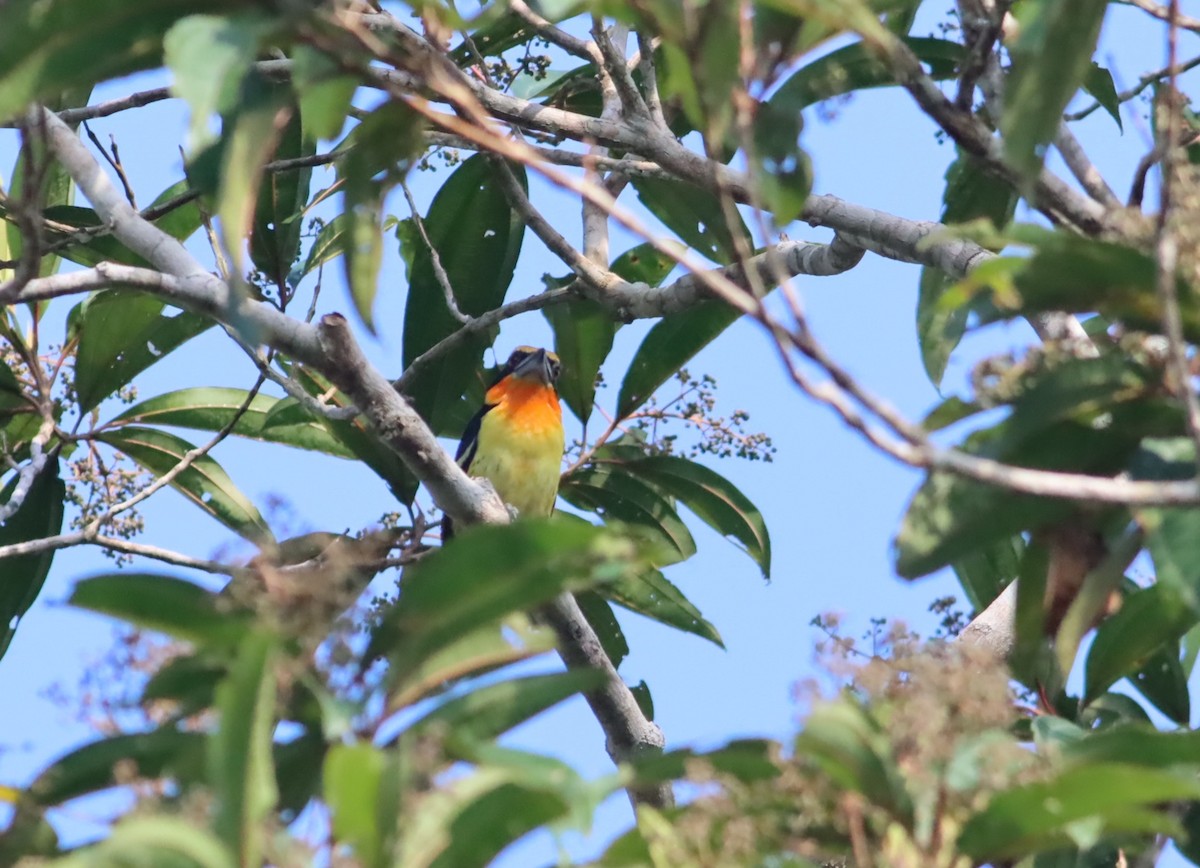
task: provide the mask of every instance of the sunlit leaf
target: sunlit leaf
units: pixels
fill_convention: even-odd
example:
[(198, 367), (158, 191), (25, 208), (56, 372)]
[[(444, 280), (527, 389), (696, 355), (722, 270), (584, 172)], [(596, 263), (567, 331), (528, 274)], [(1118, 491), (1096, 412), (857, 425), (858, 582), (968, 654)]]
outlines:
[(404, 592), (375, 629), (369, 654), (385, 653), (393, 663), (391, 675), (396, 681), (415, 671), (420, 664), (461, 637), (512, 612), (526, 611), (554, 598), (564, 590), (612, 580), (644, 565), (636, 547), (629, 541), (586, 523), (535, 519), (523, 519), (507, 526), (481, 526), (464, 529), (451, 544), (407, 570)]
[(686, 559), (696, 552), (695, 544), (690, 532), (675, 510), (667, 495), (634, 474), (617, 467), (593, 467), (577, 470), (562, 481), (559, 494), (573, 505), (596, 512), (608, 520), (614, 520), (636, 526), (648, 532), (665, 548), (655, 565), (662, 566)]
[(1042, 147), (1054, 139), (1062, 122), (1063, 110), (1087, 76), (1108, 4), (1103, 0), (1031, 0), (1015, 11), (1021, 30), (1010, 50), (1014, 65), (1005, 86), (1004, 111), (1001, 120), (1006, 155), (1031, 181), (1042, 162)]
[[(200, 455), (173, 478), (170, 484), (204, 511), (236, 532), (253, 540), (270, 539), (270, 529), (251, 501), (241, 492), (221, 466), (209, 455)], [(153, 475), (161, 477), (177, 466), (196, 447), (175, 435), (155, 429), (129, 426), (100, 433), (98, 439), (119, 450)]]
[(275, 726), (276, 682), (275, 670), (276, 639), (263, 633), (250, 633), (243, 639), (226, 680), (217, 688), (216, 702), (221, 721), (208, 740), (208, 770), (217, 801), (214, 829), (230, 848), (239, 855), (239, 865), (260, 865), (266, 840), (265, 821), (278, 797), (272, 759), (272, 740)]
[(658, 570), (648, 570), (637, 574), (624, 577), (604, 587), (600, 592), (609, 599), (630, 610), (667, 625), (704, 638), (723, 648), (724, 644), (717, 629), (702, 616), (698, 608), (693, 604)]
[(250, 393), (240, 389), (216, 387), (197, 387), (174, 391), (145, 400), (126, 410), (106, 424), (105, 428), (115, 428), (130, 424), (170, 426), (217, 432), (234, 423), (230, 433), (238, 436), (320, 452), (343, 458), (352, 458), (355, 454), (315, 420), (295, 401), (286, 406), (296, 408), (292, 418), (284, 418), (276, 411), (285, 400), (259, 394), (242, 410)]
[(760, 567), (765, 578), (770, 575), (771, 544), (765, 522), (759, 509), (727, 479), (704, 465), (679, 456), (657, 455), (621, 463), (629, 473), (652, 484), (684, 504), (707, 524), (723, 536), (736, 540)]
[[(1071, 824), (1094, 817), (1103, 833), (1169, 831), (1176, 825), (1168, 813), (1145, 810), (1153, 805), (1178, 799), (1194, 799), (1200, 796), (1200, 783), (1194, 774), (1146, 768), (1131, 764), (1111, 763), (1093, 763), (1067, 769), (1049, 781), (1025, 785), (994, 795), (986, 807), (967, 822), (959, 838), (959, 846), (965, 854), (982, 861), (994, 861), (1071, 843)], [(1056, 807), (1053, 811), (1045, 809), (1050, 803)]]
[[(770, 98), (771, 102), (781, 103), (798, 110), (826, 99), (861, 89), (894, 85), (898, 83), (892, 70), (877, 58), (861, 43), (855, 43), (830, 52), (798, 69)], [(931, 77), (936, 80), (953, 77), (965, 53), (962, 44), (951, 40), (919, 37), (907, 37), (902, 40), (925, 65)]]

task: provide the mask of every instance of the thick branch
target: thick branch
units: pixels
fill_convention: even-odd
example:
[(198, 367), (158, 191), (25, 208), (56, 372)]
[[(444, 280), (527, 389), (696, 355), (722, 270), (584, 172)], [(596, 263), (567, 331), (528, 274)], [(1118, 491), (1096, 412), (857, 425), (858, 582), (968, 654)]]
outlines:
[[(362, 354), (343, 316), (333, 313), (322, 318), (317, 326), (295, 320), (268, 305), (241, 297), (215, 276), (207, 273), (179, 243), (145, 220), (125, 202), (76, 136), (51, 112), (42, 110), (51, 148), (102, 218), (111, 223), (115, 237), (172, 277), (181, 296), (174, 300), (190, 309), (198, 309), (230, 327), (237, 323), (240, 331), (252, 331), (258, 339), (285, 352), (325, 375), (351, 398), (380, 437), (401, 458), (445, 512), (461, 523), (509, 521), (508, 510), (491, 488), (472, 482), (442, 447), (425, 423), (389, 382)], [(662, 733), (642, 715), (627, 687), (609, 663), (606, 687), (589, 698), (590, 703), (599, 703), (605, 713), (596, 713), (613, 751), (620, 750), (619, 760), (638, 751), (661, 749)], [(600, 645), (589, 624), (578, 613), (559, 606), (562, 624), (588, 645)], [(669, 788), (644, 796), (660, 806), (670, 802)], [(583, 649), (565, 649), (563, 654), (585, 653)]]

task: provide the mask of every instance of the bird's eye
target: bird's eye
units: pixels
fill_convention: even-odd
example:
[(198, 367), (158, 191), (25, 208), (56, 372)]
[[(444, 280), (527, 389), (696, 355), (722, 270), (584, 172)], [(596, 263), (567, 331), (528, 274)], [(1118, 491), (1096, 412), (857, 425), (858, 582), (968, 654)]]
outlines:
[(556, 379), (560, 376), (561, 370), (561, 363), (555, 360), (550, 360), (550, 371), (553, 378)]

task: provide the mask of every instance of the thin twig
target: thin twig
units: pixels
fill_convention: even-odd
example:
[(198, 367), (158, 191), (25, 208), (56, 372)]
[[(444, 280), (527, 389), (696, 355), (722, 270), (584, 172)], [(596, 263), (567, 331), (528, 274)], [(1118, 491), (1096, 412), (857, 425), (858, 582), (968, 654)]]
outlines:
[(1115, 193), (1087, 155), (1081, 144), (1064, 122), (1055, 140), (1055, 145), (1070, 171), (1092, 198), (1107, 208), (1113, 209), (1120, 208), (1122, 204)]
[[(1176, 4), (1170, 2), (1165, 6), (1150, 0), (1124, 0), (1129, 4), (1137, 7), (1155, 18), (1168, 23), (1169, 27), (1193, 31), (1200, 31), (1200, 19), (1180, 15)], [(1174, 64), (1174, 58), (1170, 64)]]
[(472, 319), (417, 357), (393, 384), (397, 390), (403, 392), (419, 372), (434, 360), (440, 358), (471, 337), (494, 327), (505, 320), (526, 312), (539, 309), (569, 300), (574, 294), (567, 288), (556, 288), (509, 303)]
[[(1126, 102), (1138, 96), (1147, 88), (1171, 74), (1174, 67), (1168, 66), (1143, 75), (1134, 86), (1117, 94), (1117, 100), (1118, 104)], [(1080, 110), (1063, 115), (1065, 121), (1076, 121), (1084, 119), (1102, 106), (1098, 100)], [(1181, 74), (1200, 66), (1200, 55), (1178, 67), (1176, 71)]]
[(602, 58), (602, 77), (605, 72), (615, 88), (625, 115), (630, 118), (649, 117), (649, 110), (634, 82), (625, 55), (625, 45), (629, 32), (627, 26), (619, 22), (613, 25), (612, 36), (606, 29), (601, 18), (594, 16), (591, 31)]
[(669, 129), (664, 113), (658, 84), (656, 66), (654, 60), (654, 51), (656, 39), (648, 39), (640, 29), (636, 33), (639, 50), (640, 60), (639, 67), (642, 73), (642, 81), (646, 104), (652, 120), (656, 126), (663, 130)]
[(89, 139), (117, 174), (122, 184), (126, 198), (132, 207), (137, 208), (136, 198), (129, 179), (120, 160), (118, 148), (114, 137), (110, 136), (111, 154), (102, 144), (86, 122), (83, 125), (85, 132)]
[(537, 31), (540, 36), (571, 54), (586, 60), (600, 61), (597, 51), (593, 50), (587, 41), (580, 39), (557, 27), (534, 11), (522, 0), (509, 0), (508, 8)]
[(454, 290), (447, 273), (444, 268), (439, 254), (428, 234), (418, 207), (406, 182), (401, 181), (400, 185), (410, 209), (414, 223), (423, 242), (430, 255), (431, 264), (436, 278), (442, 290), (447, 307), (452, 316), (463, 325), (470, 322), (471, 318), (460, 310), (457, 304)]
[[(1185, 405), (1187, 425), (1200, 462), (1200, 401), (1192, 384), (1192, 376), (1189, 368), (1177, 287), (1178, 244), (1174, 233), (1173, 214), (1182, 108), (1182, 95), (1177, 88), (1177, 77), (1174, 73), (1170, 76), (1168, 89), (1157, 102), (1156, 113), (1157, 138), (1162, 143), (1160, 194), (1160, 205), (1156, 223), (1156, 288), (1163, 310), (1163, 322), (1173, 389)], [(1173, 69), (1177, 66), (1178, 0), (1170, 0), (1169, 6), (1167, 43), (1168, 67)], [(1200, 481), (1200, 463), (1196, 475)]]

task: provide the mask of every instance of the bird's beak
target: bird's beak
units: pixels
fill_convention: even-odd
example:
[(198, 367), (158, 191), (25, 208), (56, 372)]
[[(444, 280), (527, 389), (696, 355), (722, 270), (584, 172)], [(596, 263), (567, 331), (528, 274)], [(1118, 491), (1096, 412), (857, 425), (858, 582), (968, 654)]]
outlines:
[(553, 381), (553, 375), (550, 361), (544, 349), (539, 349), (524, 358), (513, 370), (513, 376), (523, 379), (530, 379), (540, 382), (545, 385), (551, 385)]

